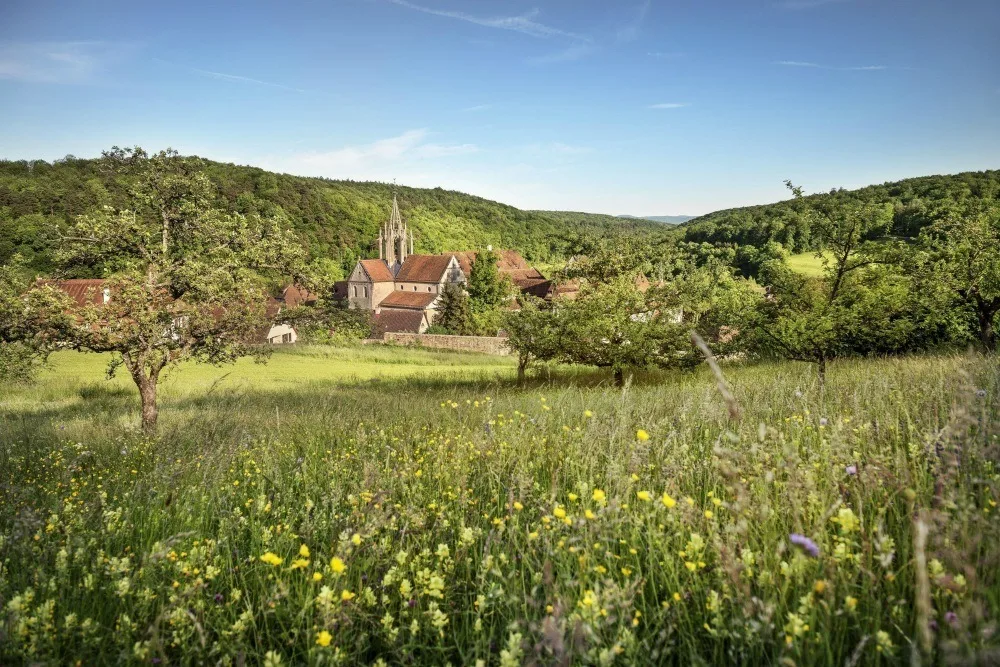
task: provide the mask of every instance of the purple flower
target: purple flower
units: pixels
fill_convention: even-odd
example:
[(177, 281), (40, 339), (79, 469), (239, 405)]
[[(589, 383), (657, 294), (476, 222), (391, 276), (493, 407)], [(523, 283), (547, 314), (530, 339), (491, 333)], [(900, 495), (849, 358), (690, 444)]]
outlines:
[(224, 596), (220, 593), (216, 593), (214, 597), (214, 599), (217, 604), (221, 604), (224, 600)]
[(825, 417), (821, 417), (819, 420), (819, 425), (825, 427), (828, 423), (828, 419)]
[(958, 623), (958, 617), (956, 613), (952, 611), (948, 611), (945, 615), (945, 619), (952, 627), (956, 627)]
[(980, 398), (985, 398), (987, 393), (985, 389), (980, 389), (976, 391), (976, 396)]
[(854, 464), (846, 466), (845, 471), (847, 475), (852, 476), (856, 475), (857, 473), (857, 465)]
[(813, 540), (803, 535), (794, 533), (789, 536), (791, 543), (800, 548), (809, 555), (814, 558), (818, 558), (820, 554), (820, 550), (817, 544)]

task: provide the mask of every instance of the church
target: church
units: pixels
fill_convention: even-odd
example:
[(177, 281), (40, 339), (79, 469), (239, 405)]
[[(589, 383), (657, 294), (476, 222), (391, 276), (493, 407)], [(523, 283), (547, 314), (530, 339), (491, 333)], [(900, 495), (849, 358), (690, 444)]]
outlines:
[[(389, 220), (381, 228), (377, 239), (379, 258), (359, 260), (346, 283), (339, 286), (350, 307), (373, 312), (376, 333), (395, 332), (423, 333), (433, 323), (440, 297), (448, 284), (463, 285), (467, 283), (477, 253), (468, 251), (433, 254), (414, 254), (414, 236), (403, 220), (394, 196)], [(499, 251), (499, 271), (510, 277), (513, 284), (522, 291), (538, 293), (547, 291), (552, 285), (539, 271), (529, 265), (520, 254), (512, 250)]]

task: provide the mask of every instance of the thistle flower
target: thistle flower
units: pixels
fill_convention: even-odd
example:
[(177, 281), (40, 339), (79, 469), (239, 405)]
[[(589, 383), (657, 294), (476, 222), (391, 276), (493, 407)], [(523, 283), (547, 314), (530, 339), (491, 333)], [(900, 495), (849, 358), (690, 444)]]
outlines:
[(851, 465), (846, 466), (845, 471), (847, 475), (852, 476), (856, 475), (857, 473), (857, 466), (853, 464)]
[(820, 550), (817, 544), (809, 538), (800, 534), (794, 533), (789, 536), (790, 542), (801, 549), (813, 558), (818, 558), (820, 554)]

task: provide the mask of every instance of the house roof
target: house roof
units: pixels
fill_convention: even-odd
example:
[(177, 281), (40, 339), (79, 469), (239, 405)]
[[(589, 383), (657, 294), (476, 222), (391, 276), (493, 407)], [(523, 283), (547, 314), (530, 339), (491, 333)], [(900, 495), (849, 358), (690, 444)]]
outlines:
[(394, 280), (400, 282), (412, 282), (439, 283), (448, 267), (452, 257), (453, 253), (439, 255), (408, 255), (404, 261)]
[(392, 274), (387, 265), (383, 260), (375, 259), (370, 259), (366, 260), (360, 260), (361, 265), (373, 282), (393, 282), (395, 279)]
[(379, 308), (397, 308), (416, 309), (423, 310), (432, 304), (438, 297), (436, 293), (420, 292), (410, 292), (398, 290), (391, 293), (380, 302)]
[(423, 311), (416, 310), (394, 309), (382, 309), (374, 318), (373, 336), (378, 337), (387, 332), (403, 332), (418, 333), (423, 322)]
[(69, 279), (67, 280), (44, 280), (39, 282), (44, 285), (50, 285), (64, 292), (76, 301), (78, 306), (97, 305), (103, 305), (104, 301), (103, 291), (105, 287), (105, 279)]
[(314, 305), (319, 297), (301, 285), (289, 285), (282, 291), (282, 298), (286, 307), (291, 308), (297, 307), (301, 305)]
[[(515, 282), (520, 279), (544, 279), (543, 275), (536, 269), (529, 265), (527, 261), (517, 252), (513, 250), (502, 250), (497, 252), (499, 256), (498, 263), (498, 269), (503, 274), (509, 275)], [(477, 255), (474, 251), (451, 252), (458, 260), (464, 274), (468, 278), (471, 273), (471, 267)]]

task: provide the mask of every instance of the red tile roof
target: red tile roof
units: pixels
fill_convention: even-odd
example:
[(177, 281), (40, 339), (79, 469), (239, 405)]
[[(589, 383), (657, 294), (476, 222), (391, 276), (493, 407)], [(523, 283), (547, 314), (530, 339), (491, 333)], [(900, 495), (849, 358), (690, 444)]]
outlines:
[[(517, 252), (513, 250), (499, 250), (498, 270), (502, 273), (508, 275), (514, 280), (523, 279), (544, 279), (543, 275), (536, 269), (530, 266), (526, 260)], [(471, 273), (471, 268), (477, 254), (473, 251), (465, 251), (451, 253), (457, 258), (464, 274), (468, 278)]]
[(408, 255), (402, 265), (396, 277), (397, 282), (411, 282), (440, 283), (451, 260), (452, 253), (440, 255)]
[(392, 274), (387, 265), (383, 260), (375, 259), (361, 260), (360, 263), (373, 282), (393, 282), (395, 279)]
[(379, 305), (380, 308), (402, 308), (423, 310), (432, 304), (438, 297), (437, 293), (419, 292), (409, 292), (400, 290), (390, 293)]
[(373, 337), (378, 337), (387, 332), (403, 332), (418, 333), (423, 322), (423, 312), (416, 310), (406, 310), (384, 309), (374, 316), (374, 324)]
[(103, 305), (105, 283), (104, 279), (71, 279), (67, 280), (41, 280), (40, 284), (51, 285), (64, 292), (74, 299), (79, 306), (94, 305)]
[(314, 305), (319, 297), (304, 287), (297, 285), (290, 285), (283, 290), (282, 298), (287, 308), (294, 308), (303, 305)]

